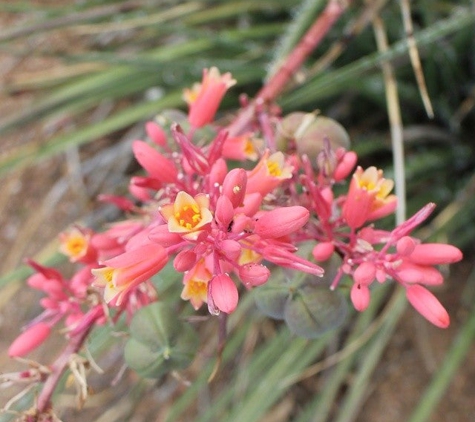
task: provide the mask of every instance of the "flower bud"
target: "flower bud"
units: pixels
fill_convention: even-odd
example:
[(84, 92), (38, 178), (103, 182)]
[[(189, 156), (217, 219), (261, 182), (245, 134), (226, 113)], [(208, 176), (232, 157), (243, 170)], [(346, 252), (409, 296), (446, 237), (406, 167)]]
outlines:
[(176, 271), (180, 272), (184, 272), (190, 270), (194, 266), (197, 261), (197, 256), (193, 251), (189, 250), (181, 250), (176, 256), (173, 262), (173, 265)]
[(376, 268), (374, 264), (370, 262), (364, 262), (354, 271), (353, 278), (356, 284), (360, 284), (366, 286), (370, 285), (374, 281), (376, 274)]
[(368, 286), (356, 283), (354, 283), (351, 289), (350, 295), (352, 303), (357, 311), (361, 312), (365, 310), (368, 306), (370, 301), (370, 292)]
[(8, 350), (9, 357), (22, 357), (26, 355), (35, 349), (44, 342), (51, 332), (51, 329), (46, 323), (40, 322), (36, 324), (31, 326), (16, 338), (16, 339), (11, 345)]
[(411, 261), (418, 264), (429, 265), (447, 264), (460, 261), (463, 257), (462, 252), (454, 246), (447, 244), (441, 244), (433, 243), (431, 244), (422, 244), (416, 245), (413, 251), (408, 258)]
[(229, 314), (234, 311), (238, 303), (238, 291), (232, 279), (226, 274), (221, 274), (212, 278), (209, 284), (208, 291), (208, 295), (212, 300), (208, 300), (208, 303), (212, 303), (218, 310)]
[(332, 255), (333, 254), (335, 249), (333, 243), (331, 242), (320, 242), (313, 248), (312, 253), (313, 257), (318, 261), (325, 261), (329, 259)]
[(296, 231), (305, 225), (309, 218), (309, 211), (305, 208), (301, 206), (293, 206), (289, 207), (277, 208), (264, 214), (263, 216), (259, 218), (254, 227), (254, 232), (264, 238), (279, 238), (290, 234)]
[(246, 191), (247, 179), (247, 175), (245, 170), (241, 168), (237, 168), (230, 171), (226, 177), (223, 182), (223, 187), (222, 191), (223, 195), (228, 197), (232, 204), (234, 209), (243, 205), (244, 198)]
[(406, 289), (406, 297), (413, 307), (424, 317), (430, 322), (440, 328), (447, 328), (450, 323), (450, 317), (445, 309), (434, 295), (421, 285), (413, 285)]
[(156, 123), (152, 121), (150, 121), (145, 124), (145, 129), (148, 136), (156, 145), (161, 146), (165, 146), (167, 143), (167, 138), (165, 133), (161, 127)]
[(414, 250), (416, 245), (416, 243), (414, 239), (408, 236), (404, 236), (400, 239), (399, 239), (396, 245), (396, 248), (399, 255), (406, 256), (410, 255)]
[(268, 279), (270, 275), (269, 269), (265, 265), (251, 263), (244, 265), (239, 268), (239, 277), (242, 281), (246, 287), (254, 286), (258, 286), (264, 284)]

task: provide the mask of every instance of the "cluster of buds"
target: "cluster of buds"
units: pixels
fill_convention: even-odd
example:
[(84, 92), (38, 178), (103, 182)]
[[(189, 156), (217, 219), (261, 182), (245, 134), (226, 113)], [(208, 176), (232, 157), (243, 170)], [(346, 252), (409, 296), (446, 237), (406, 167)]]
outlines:
[[(394, 212), (398, 202), (392, 193), (393, 181), (384, 178), (382, 169), (356, 167), (357, 155), (350, 150), (347, 132), (333, 120), (312, 114), (295, 113), (282, 119), (273, 108), (257, 108), (257, 118), (240, 127), (220, 127), (213, 122), (221, 100), (226, 92), (235, 82), (229, 73), (221, 75), (215, 67), (204, 71), (202, 82), (184, 93), (190, 111), (186, 123), (163, 127), (156, 121), (146, 123), (147, 140), (135, 140), (132, 145), (134, 156), (145, 172), (130, 181), (129, 190), (133, 199), (108, 195), (102, 197), (127, 212), (127, 219), (110, 225), (106, 230), (98, 233), (75, 226), (60, 236), (61, 251), (81, 267), (70, 280), (64, 279), (58, 271), (30, 262), (37, 273), (27, 281), (33, 287), (43, 290), (48, 296), (40, 302), (45, 310), (10, 347), (10, 356), (24, 356), (48, 337), (52, 326), (64, 318), (67, 334), (71, 339), (110, 318), (105, 305), (130, 315), (159, 297), (151, 281), (170, 262), (178, 273), (183, 273), (181, 298), (188, 301), (196, 311), (205, 303), (211, 315), (232, 313), (238, 304), (240, 291), (265, 284), (272, 276), (272, 268), (281, 266), (322, 278), (324, 272), (320, 265), (334, 256), (339, 256), (340, 265), (329, 287), (335, 290), (344, 275), (353, 280), (350, 296), (356, 310), (363, 311), (369, 304), (371, 283), (392, 279), (406, 288), (409, 302), (428, 320), (439, 327), (447, 327), (450, 319), (444, 308), (426, 287), (443, 283), (442, 274), (433, 266), (458, 261), (463, 257), (457, 247), (441, 244), (422, 244), (409, 234), (432, 213), (434, 205), (430, 204), (391, 231), (376, 230), (372, 223)], [(303, 243), (313, 245), (312, 254), (306, 257), (295, 254)], [(346, 193), (335, 196), (335, 186), (343, 186), (347, 177), (352, 177)], [(214, 133), (209, 143), (202, 140), (208, 133)]]

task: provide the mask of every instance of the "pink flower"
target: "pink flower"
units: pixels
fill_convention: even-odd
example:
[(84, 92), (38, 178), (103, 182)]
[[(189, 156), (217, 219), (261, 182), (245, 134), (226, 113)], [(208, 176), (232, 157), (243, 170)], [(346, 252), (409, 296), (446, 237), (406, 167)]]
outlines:
[(173, 265), (176, 271), (180, 272), (184, 272), (190, 270), (195, 264), (197, 260), (196, 254), (191, 250), (186, 249), (179, 252), (176, 256), (173, 262)]
[(205, 259), (200, 259), (191, 270), (186, 273), (183, 279), (184, 286), (180, 297), (184, 300), (189, 300), (194, 309), (197, 310), (202, 306), (203, 302), (207, 302), (208, 290), (208, 283), (212, 276), (212, 274)]
[(370, 291), (367, 285), (362, 284), (354, 283), (351, 289), (350, 296), (353, 304), (356, 310), (361, 312), (365, 310), (368, 306), (370, 301)]
[(242, 135), (234, 137), (227, 138), (224, 144), (222, 153), (223, 157), (230, 159), (243, 161), (248, 160), (254, 161), (258, 159), (258, 154), (256, 149), (252, 138), (252, 134), (247, 133)]
[(68, 256), (71, 262), (81, 262), (86, 263), (95, 261), (97, 257), (97, 253), (91, 244), (91, 237), (92, 231), (81, 229), (77, 227), (73, 227), (59, 235), (60, 244), (59, 251), (65, 255)]
[[(357, 160), (357, 154), (352, 151), (345, 151), (340, 158), (333, 174), (334, 181), (341, 181), (345, 179), (355, 167)], [(337, 153), (338, 156), (338, 150)]]
[(257, 165), (248, 174), (248, 182), (246, 191), (248, 194), (256, 192), (261, 194), (263, 197), (269, 193), (282, 183), (285, 180), (292, 178), (293, 167), (285, 162), (285, 158), (283, 153), (279, 151), (270, 155), (269, 150), (267, 150), (261, 158)]
[(49, 336), (51, 332), (51, 328), (47, 323), (40, 322), (31, 326), (18, 336), (10, 346), (8, 350), (9, 357), (22, 357), (26, 355), (35, 349), (43, 343)]
[(199, 236), (213, 220), (213, 216), (209, 208), (209, 197), (204, 194), (199, 194), (194, 197), (183, 191), (179, 191), (173, 204), (166, 205), (160, 208), (160, 212), (168, 224), (168, 229), (170, 233), (176, 233), (188, 240), (197, 240)]
[(241, 266), (239, 269), (239, 277), (246, 287), (254, 286), (258, 286), (264, 284), (269, 279), (270, 275), (270, 270), (266, 266), (259, 264), (252, 263)]
[(333, 242), (320, 242), (313, 248), (312, 253), (313, 257), (318, 261), (325, 261), (329, 259), (333, 254), (335, 250), (335, 248)]
[(168, 260), (168, 256), (166, 250), (158, 244), (150, 243), (107, 260), (102, 263), (105, 267), (94, 269), (91, 271), (96, 278), (94, 285), (104, 288), (104, 300), (117, 306), (121, 304), (128, 292), (142, 282), (147, 280), (161, 270), (166, 264)]
[(229, 88), (236, 84), (236, 80), (234, 80), (229, 72), (222, 75), (216, 67), (212, 67), (209, 70), (204, 68), (202, 84), (196, 84), (190, 89), (185, 90), (184, 97), (189, 106), (189, 114), (188, 116), (190, 124), (195, 128), (199, 128), (207, 124), (212, 122), (222, 99)]
[(156, 145), (162, 147), (166, 145), (167, 143), (167, 138), (165, 133), (161, 127), (156, 123), (152, 121), (150, 121), (145, 124), (145, 129), (148, 136)]
[(382, 170), (377, 170), (376, 167), (370, 167), (363, 171), (362, 167), (358, 167), (354, 174), (350, 183), (349, 191), (344, 204), (342, 212), (347, 224), (353, 229), (359, 228), (369, 219), (376, 219), (388, 214), (394, 210), (395, 206), (395, 196), (388, 197), (388, 194), (391, 190), (393, 186), (393, 181), (382, 177), (383, 173)]
[(226, 274), (219, 274), (211, 279), (208, 288), (208, 305), (210, 309), (210, 313), (215, 314), (219, 311), (224, 312), (228, 314), (234, 311), (238, 303), (238, 291), (232, 279)]
[(242, 206), (247, 189), (247, 178), (246, 171), (241, 168), (237, 168), (230, 171), (223, 181), (222, 191), (222, 195), (227, 197), (231, 202), (233, 208), (236, 208)]
[(279, 238), (291, 234), (304, 226), (308, 221), (310, 214), (308, 210), (301, 206), (293, 206), (277, 208), (265, 213), (256, 221), (253, 232), (263, 238)]
[(353, 278), (355, 282), (355, 284), (367, 286), (371, 284), (374, 280), (376, 276), (376, 267), (373, 263), (369, 262), (364, 262), (360, 264), (353, 274)]
[(176, 182), (178, 172), (173, 162), (166, 158), (155, 149), (143, 141), (137, 140), (133, 142), (132, 146), (135, 157), (140, 164), (149, 174), (153, 178), (163, 183), (172, 183)]
[(440, 328), (447, 328), (450, 323), (450, 318), (447, 312), (434, 295), (421, 285), (413, 285), (406, 289), (406, 296), (408, 300), (415, 309), (430, 322)]
[(433, 265), (454, 263), (460, 261), (463, 257), (462, 252), (454, 246), (447, 244), (441, 244), (434, 243), (430, 244), (420, 244), (415, 246), (411, 254), (409, 254), (408, 259), (413, 263), (425, 265)]

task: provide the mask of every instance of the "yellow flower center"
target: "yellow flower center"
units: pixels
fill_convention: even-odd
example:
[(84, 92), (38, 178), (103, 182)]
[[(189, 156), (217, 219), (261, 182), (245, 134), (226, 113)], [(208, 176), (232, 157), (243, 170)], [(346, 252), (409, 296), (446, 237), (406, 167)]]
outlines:
[(278, 163), (274, 161), (270, 161), (270, 160), (266, 163), (270, 175), (276, 177), (280, 177), (282, 173), (282, 171)]
[(199, 207), (195, 204), (191, 205), (185, 205), (182, 209), (175, 213), (175, 217), (179, 224), (181, 226), (189, 230), (195, 227), (201, 220), (201, 213)]
[(197, 281), (192, 279), (188, 281), (188, 291), (190, 296), (193, 297), (197, 297), (201, 296), (207, 292), (207, 282), (199, 281)]
[(68, 252), (70, 256), (76, 256), (80, 255), (83, 251), (86, 245), (86, 240), (82, 237), (71, 237), (71, 238), (67, 240), (67, 242), (65, 246), (65, 248)]

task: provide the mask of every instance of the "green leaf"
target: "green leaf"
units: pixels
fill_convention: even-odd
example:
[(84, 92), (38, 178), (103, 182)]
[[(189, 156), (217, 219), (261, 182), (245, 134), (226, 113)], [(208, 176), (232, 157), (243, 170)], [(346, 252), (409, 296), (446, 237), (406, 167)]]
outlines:
[(347, 301), (340, 291), (333, 291), (325, 286), (321, 286), (305, 285), (296, 291), (287, 301), (284, 311), (284, 315), (285, 321), (292, 332), (300, 336), (310, 339), (319, 337), (327, 332), (336, 328), (344, 322), (347, 314)]
[(167, 304), (163, 302), (157, 302), (140, 309), (134, 316), (130, 325), (130, 338), (125, 345), (124, 354), (125, 362), (142, 377), (153, 378), (159, 377), (171, 371), (187, 367), (193, 360), (198, 344), (198, 337), (196, 332), (188, 325), (180, 321), (175, 311)]

